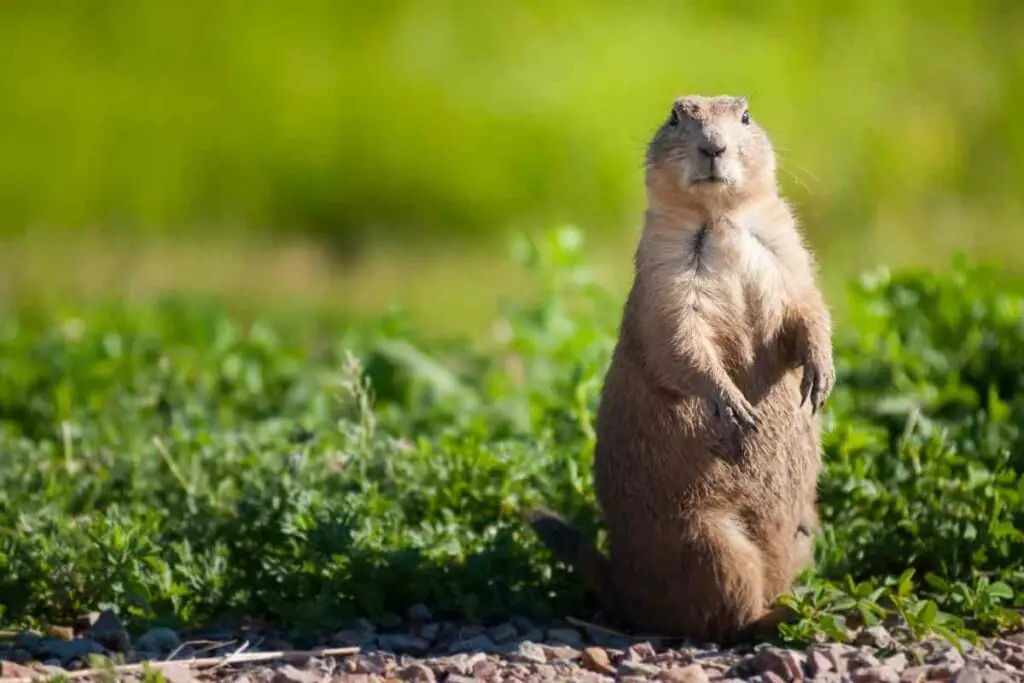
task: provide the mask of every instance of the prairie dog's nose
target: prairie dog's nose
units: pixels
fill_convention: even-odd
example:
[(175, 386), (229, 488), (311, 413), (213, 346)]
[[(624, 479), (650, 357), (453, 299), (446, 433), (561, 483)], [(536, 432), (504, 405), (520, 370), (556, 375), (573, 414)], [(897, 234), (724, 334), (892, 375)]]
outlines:
[(724, 153), (726, 149), (725, 145), (710, 141), (706, 141), (699, 144), (698, 147), (699, 152), (704, 156), (711, 158), (715, 158), (720, 156)]

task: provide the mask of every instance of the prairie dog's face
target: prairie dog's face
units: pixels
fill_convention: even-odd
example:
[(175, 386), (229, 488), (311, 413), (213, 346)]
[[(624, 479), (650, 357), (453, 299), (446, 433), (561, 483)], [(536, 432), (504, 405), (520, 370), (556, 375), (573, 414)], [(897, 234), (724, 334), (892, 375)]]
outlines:
[(775, 160), (773, 148), (765, 132), (751, 117), (746, 98), (726, 96), (711, 97), (685, 96), (675, 100), (667, 118), (656, 132), (647, 149), (646, 161), (649, 184), (658, 184), (664, 189), (672, 187), (688, 195), (711, 197), (717, 195), (751, 195), (775, 186)]

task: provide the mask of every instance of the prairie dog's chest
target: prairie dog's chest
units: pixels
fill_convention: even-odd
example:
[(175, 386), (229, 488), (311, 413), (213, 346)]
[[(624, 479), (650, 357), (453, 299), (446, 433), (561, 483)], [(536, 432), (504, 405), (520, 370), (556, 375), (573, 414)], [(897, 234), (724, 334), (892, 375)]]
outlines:
[(749, 226), (738, 225), (727, 230), (716, 230), (706, 229), (695, 238), (692, 246), (695, 262), (699, 263), (707, 285), (721, 292), (761, 300), (771, 299), (783, 304), (789, 297), (789, 282), (784, 265), (780, 260), (777, 246)]

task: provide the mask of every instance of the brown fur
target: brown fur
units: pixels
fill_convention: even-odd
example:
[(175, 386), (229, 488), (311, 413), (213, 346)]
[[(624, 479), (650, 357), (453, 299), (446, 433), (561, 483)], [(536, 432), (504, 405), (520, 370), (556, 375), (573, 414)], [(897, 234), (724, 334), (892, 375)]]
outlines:
[(638, 631), (723, 642), (775, 624), (781, 616), (768, 605), (811, 560), (812, 537), (817, 530), (816, 484), (820, 466), (818, 412), (834, 383), (830, 316), (817, 285), (814, 263), (801, 238), (793, 213), (778, 193), (773, 149), (765, 132), (754, 121), (744, 122), (747, 101), (739, 97), (680, 97), (649, 145), (646, 162), (647, 211), (635, 261), (635, 280), (624, 309), (619, 338), (606, 379), (596, 423), (595, 486), (610, 541), (610, 557), (601, 556), (579, 538), (559, 546), (558, 518), (542, 512), (531, 519), (544, 541), (580, 570), (616, 616)]

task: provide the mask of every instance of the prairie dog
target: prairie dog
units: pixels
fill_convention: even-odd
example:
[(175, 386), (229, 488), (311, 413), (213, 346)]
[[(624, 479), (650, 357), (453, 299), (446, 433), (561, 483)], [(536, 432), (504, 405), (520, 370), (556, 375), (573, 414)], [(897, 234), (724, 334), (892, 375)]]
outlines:
[(778, 192), (774, 151), (766, 133), (751, 117), (746, 97), (680, 96), (647, 146), (645, 179), (647, 204), (643, 231), (635, 254), (635, 277), (625, 305), (617, 343), (605, 382), (596, 421), (595, 488), (611, 549), (608, 558), (553, 512), (535, 509), (528, 516), (536, 532), (558, 557), (577, 567), (614, 617), (629, 627), (647, 633), (726, 642), (774, 625), (779, 618), (768, 606), (811, 561), (812, 538), (817, 529), (816, 494), (820, 462), (819, 412), (834, 385), (830, 315), (818, 286), (815, 262), (804, 244), (791, 209)]

